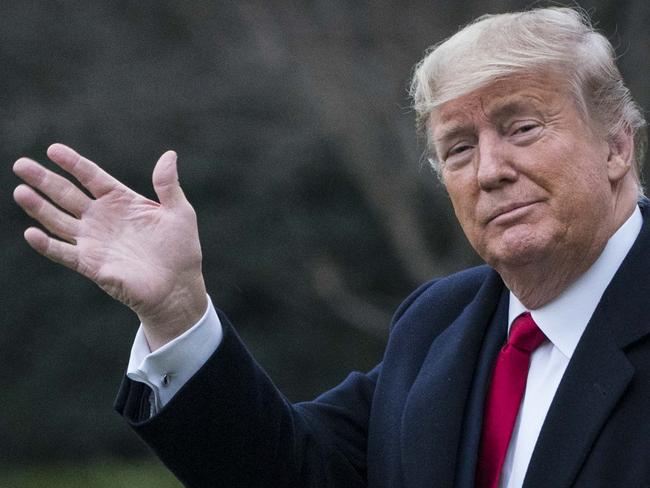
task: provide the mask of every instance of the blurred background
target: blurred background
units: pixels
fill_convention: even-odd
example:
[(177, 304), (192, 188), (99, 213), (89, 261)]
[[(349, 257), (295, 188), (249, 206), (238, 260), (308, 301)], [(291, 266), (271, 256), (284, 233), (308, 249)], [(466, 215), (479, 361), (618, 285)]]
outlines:
[[(171, 147), (178, 152), (181, 183), (198, 213), (206, 279), (213, 301), (230, 316), (256, 357), (291, 400), (306, 400), (341, 381), (350, 370), (368, 370), (380, 360), (393, 310), (420, 282), (478, 263), (455, 222), (445, 191), (422, 158), (423, 143), (416, 138), (407, 92), (412, 67), (429, 47), (479, 15), (529, 7), (530, 1), (275, 1), (194, 2), (149, 0), (100, 2), (4, 0), (0, 5), (0, 129), (1, 193), (0, 378), (0, 486), (169, 487), (179, 486), (112, 410), (113, 399), (126, 366), (138, 318), (88, 281), (38, 256), (22, 241), (22, 230), (31, 224), (10, 196), (18, 181), (11, 172), (13, 161), (23, 154), (44, 162), (46, 147), (57, 140), (72, 146), (134, 189), (153, 198), (150, 175), (158, 155)], [(580, 1), (617, 48), (626, 81), (643, 109), (649, 107), (650, 3), (643, 0)]]

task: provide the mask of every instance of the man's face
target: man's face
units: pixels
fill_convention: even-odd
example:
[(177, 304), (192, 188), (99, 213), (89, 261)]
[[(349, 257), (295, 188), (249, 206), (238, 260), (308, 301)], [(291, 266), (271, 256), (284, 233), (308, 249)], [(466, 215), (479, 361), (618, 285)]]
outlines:
[(609, 146), (605, 137), (600, 137), (584, 121), (566, 85), (556, 77), (514, 75), (444, 104), (432, 116), (430, 125), (441, 167), (441, 174), (459, 221), (471, 244), (483, 259), (498, 270), (528, 265), (536, 262), (550, 264), (574, 255), (583, 259), (601, 251), (611, 233), (610, 225), (613, 214), (612, 183), (608, 175)]

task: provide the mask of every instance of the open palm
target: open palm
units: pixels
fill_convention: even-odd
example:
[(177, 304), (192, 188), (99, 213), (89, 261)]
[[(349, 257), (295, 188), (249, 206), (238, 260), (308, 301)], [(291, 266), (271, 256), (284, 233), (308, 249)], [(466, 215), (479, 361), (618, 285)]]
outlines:
[(14, 197), (18, 204), (49, 231), (51, 235), (33, 226), (25, 231), (25, 239), (35, 250), (91, 279), (112, 296), (134, 310), (143, 322), (150, 343), (164, 343), (181, 333), (201, 316), (207, 304), (201, 269), (201, 253), (195, 213), (179, 186), (176, 167), (176, 153), (169, 151), (162, 155), (153, 172), (153, 184), (159, 203), (141, 196), (115, 179), (95, 164), (64, 145), (54, 144), (48, 150), (49, 158), (76, 179), (93, 197), (88, 196), (70, 181), (28, 158), (21, 158), (14, 164), (14, 172), (28, 184), (16, 187)]

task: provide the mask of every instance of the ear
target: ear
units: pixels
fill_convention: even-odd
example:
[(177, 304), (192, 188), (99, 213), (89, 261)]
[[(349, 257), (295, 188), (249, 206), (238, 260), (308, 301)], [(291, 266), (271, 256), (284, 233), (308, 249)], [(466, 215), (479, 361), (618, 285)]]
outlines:
[(618, 183), (628, 172), (633, 171), (633, 156), (634, 142), (632, 132), (629, 126), (626, 125), (620, 129), (616, 135), (610, 137), (608, 141), (609, 151), (607, 163), (608, 175), (609, 181), (613, 184)]

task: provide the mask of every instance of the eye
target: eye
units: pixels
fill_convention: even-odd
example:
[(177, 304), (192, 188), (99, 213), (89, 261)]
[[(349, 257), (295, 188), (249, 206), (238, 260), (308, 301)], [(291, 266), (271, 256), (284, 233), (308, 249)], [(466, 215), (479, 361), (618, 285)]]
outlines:
[(443, 163), (446, 168), (450, 170), (455, 170), (465, 166), (472, 158), (472, 151), (475, 147), (472, 143), (465, 141), (461, 141), (454, 145), (446, 152)]
[(526, 124), (516, 127), (512, 134), (519, 134), (529, 132), (540, 126), (536, 123), (524, 123)]
[(447, 154), (447, 157), (463, 153), (464, 152), (471, 149), (472, 147), (471, 145), (463, 143), (459, 144), (458, 144), (450, 149)]
[(540, 133), (543, 126), (540, 122), (533, 120), (526, 120), (513, 123), (510, 127), (507, 133), (509, 137), (513, 138), (513, 142), (518, 143), (516, 142), (526, 143), (534, 141)]

